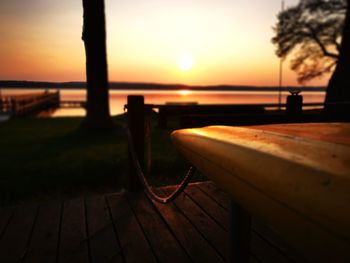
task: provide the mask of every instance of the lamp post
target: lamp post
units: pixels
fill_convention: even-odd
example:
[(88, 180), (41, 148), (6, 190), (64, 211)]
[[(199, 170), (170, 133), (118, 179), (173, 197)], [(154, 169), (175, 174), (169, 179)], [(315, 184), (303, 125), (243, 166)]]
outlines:
[[(282, 94), (281, 95), (282, 90), (282, 86), (283, 70), (283, 58), (280, 58), (279, 73), (279, 84), (278, 101), (278, 109), (281, 110), (281, 106)], [(284, 0), (282, 0), (281, 3), (281, 12), (285, 11), (284, 10)], [(283, 23), (282, 24), (283, 26)]]

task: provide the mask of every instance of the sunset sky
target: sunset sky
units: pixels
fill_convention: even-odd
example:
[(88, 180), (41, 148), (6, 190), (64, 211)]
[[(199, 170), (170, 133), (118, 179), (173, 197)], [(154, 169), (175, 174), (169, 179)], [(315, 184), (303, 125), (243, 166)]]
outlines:
[[(274, 53), (275, 49), (270, 40), (273, 34), (272, 28), (276, 22), (276, 16), (281, 7), (280, 0), (120, 0), (105, 0), (106, 6), (109, 77), (110, 81), (150, 82), (165, 83), (178, 83), (202, 85), (228, 84), (245, 85), (278, 85), (278, 74), (279, 60)], [(82, 0), (0, 0), (0, 79), (55, 81), (85, 81), (85, 67), (84, 46), (81, 40), (82, 20)], [(296, 74), (289, 71), (289, 62), (284, 62), (284, 85), (296, 85)], [(310, 83), (307, 85), (326, 85), (328, 77)], [(297, 4), (298, 0), (286, 0), (286, 6)]]

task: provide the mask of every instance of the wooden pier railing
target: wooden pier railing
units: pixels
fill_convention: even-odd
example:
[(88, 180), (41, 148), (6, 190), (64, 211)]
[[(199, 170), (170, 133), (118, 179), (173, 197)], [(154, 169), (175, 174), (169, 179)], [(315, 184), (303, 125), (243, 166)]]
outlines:
[(163, 128), (167, 127), (169, 118), (174, 117), (178, 118), (181, 127), (190, 127), (208, 125), (216, 123), (219, 124), (228, 124), (247, 125), (252, 124), (294, 122), (303, 119), (307, 119), (314, 118), (315, 112), (318, 113), (322, 112), (324, 104), (322, 103), (305, 103), (301, 105), (296, 105), (291, 103), (289, 104), (223, 104), (204, 104), (200, 105), (184, 104), (176, 104), (148, 105), (148, 107), (158, 110), (158, 125)]
[[(290, 123), (336, 121), (350, 121), (350, 116), (347, 114), (349, 106), (349, 102), (339, 103), (302, 103), (302, 101), (294, 100), (294, 95), (292, 99), (288, 100), (286, 104), (236, 104), (228, 105), (213, 104), (191, 105), (182, 104), (176, 105), (147, 105), (153, 109), (158, 109), (158, 125), (163, 128), (167, 127), (168, 120), (172, 117), (177, 117), (181, 128), (198, 127), (212, 125), (248, 125), (267, 124)], [(325, 111), (324, 107), (328, 105), (337, 108), (336, 112)]]
[(39, 94), (35, 94), (26, 96), (21, 96), (5, 97), (0, 99), (0, 112), (10, 115), (12, 117), (20, 117), (39, 114), (39, 112), (60, 107), (60, 95), (59, 91), (51, 93), (49, 92), (44, 92)]

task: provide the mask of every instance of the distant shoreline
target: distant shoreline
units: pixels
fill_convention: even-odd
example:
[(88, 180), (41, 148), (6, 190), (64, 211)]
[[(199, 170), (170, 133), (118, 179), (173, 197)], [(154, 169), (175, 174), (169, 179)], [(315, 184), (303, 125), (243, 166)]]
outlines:
[[(249, 86), (227, 85), (222, 85), (200, 86), (194, 85), (172, 84), (141, 83), (119, 82), (110, 82), (109, 85), (110, 90), (177, 90), (181, 89), (201, 91), (277, 91), (280, 89), (275, 86)], [(7, 81), (0, 81), (0, 88), (13, 89), (82, 89), (86, 89), (86, 82), (49, 82), (27, 81), (14, 81), (11, 80)], [(304, 87), (291, 86), (281, 87), (281, 91), (298, 90), (314, 92), (326, 91), (326, 87), (322, 86)]]

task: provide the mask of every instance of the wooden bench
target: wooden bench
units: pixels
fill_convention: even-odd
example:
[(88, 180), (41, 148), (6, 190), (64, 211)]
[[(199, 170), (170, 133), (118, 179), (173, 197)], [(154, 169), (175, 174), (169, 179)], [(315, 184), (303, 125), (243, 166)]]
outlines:
[[(258, 126), (249, 128), (220, 126), (216, 126), (175, 131), (172, 135), (175, 145), (191, 163), (228, 193), (233, 200), (232, 209), (236, 215), (232, 218), (233, 240), (233, 247), (238, 247), (249, 243), (244, 236), (249, 236), (249, 214), (272, 226), (284, 239), (310, 262), (350, 262), (350, 123), (308, 123), (306, 124), (289, 124)], [(233, 257), (244, 262), (245, 255), (239, 253)], [(240, 251), (245, 251), (244, 247)]]

